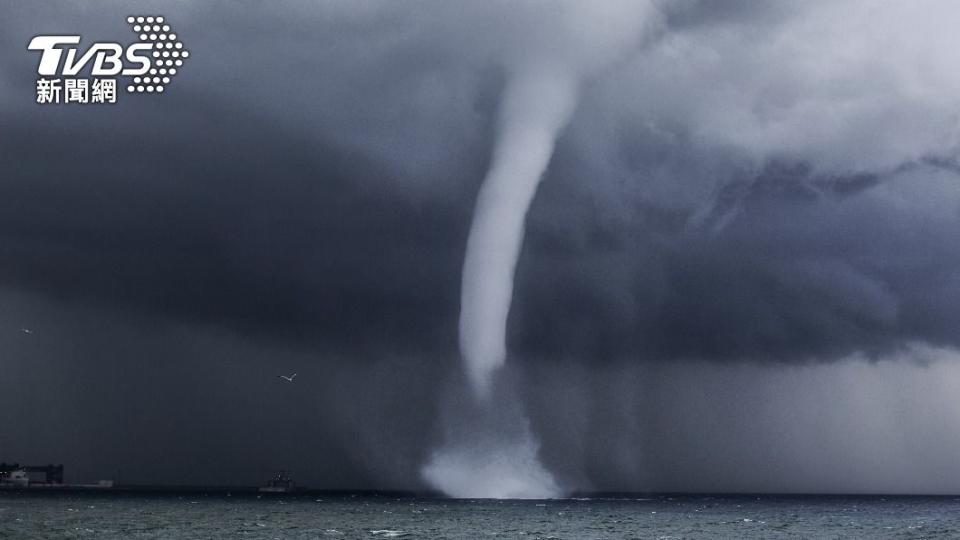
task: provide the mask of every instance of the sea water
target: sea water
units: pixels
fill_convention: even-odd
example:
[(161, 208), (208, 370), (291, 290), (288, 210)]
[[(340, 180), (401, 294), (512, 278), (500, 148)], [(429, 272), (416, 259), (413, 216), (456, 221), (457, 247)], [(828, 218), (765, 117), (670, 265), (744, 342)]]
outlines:
[(960, 497), (874, 497), (638, 496), (552, 500), (457, 500), (386, 496), (317, 495), (275, 496), (208, 494), (54, 493), (2, 492), (0, 496), (0, 538), (122, 538), (189, 539), (251, 538), (273, 539), (358, 538), (434, 538), (599, 539), (622, 538), (680, 539), (691, 538), (960, 538)]

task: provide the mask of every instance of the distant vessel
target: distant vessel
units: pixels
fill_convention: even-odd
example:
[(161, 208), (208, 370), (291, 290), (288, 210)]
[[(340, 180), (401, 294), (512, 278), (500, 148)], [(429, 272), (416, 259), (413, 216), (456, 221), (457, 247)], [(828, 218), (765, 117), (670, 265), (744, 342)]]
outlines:
[[(9, 487), (50, 487), (63, 485), (63, 465), (27, 465), (0, 463), (0, 486)], [(43, 475), (43, 480), (41, 483), (35, 476), (31, 478), (31, 475)]]
[(25, 470), (19, 469), (5, 474), (0, 483), (9, 485), (12, 487), (26, 487), (30, 485), (30, 479), (28, 474)]
[(273, 479), (269, 480), (266, 485), (259, 488), (259, 492), (264, 493), (291, 493), (297, 491), (302, 488), (297, 487), (290, 475), (288, 470), (280, 470)]
[(66, 489), (111, 489), (115, 487), (113, 480), (101, 480), (93, 484), (64, 484), (64, 465), (21, 465), (17, 463), (0, 463), (0, 490), (17, 489), (57, 490)]

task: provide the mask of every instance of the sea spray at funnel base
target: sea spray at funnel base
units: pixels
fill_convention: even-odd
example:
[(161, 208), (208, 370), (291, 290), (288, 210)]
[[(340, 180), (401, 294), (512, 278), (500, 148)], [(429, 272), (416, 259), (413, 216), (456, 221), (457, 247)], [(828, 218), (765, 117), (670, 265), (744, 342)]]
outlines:
[(516, 390), (498, 381), (489, 401), (482, 404), (469, 395), (447, 403), (446, 445), (433, 453), (430, 460), (422, 471), (423, 478), (431, 485), (450, 496), (464, 498), (492, 498), (541, 499), (558, 497), (562, 492), (552, 475), (541, 463), (538, 454), (541, 445), (530, 429), (523, 406), (516, 398)]

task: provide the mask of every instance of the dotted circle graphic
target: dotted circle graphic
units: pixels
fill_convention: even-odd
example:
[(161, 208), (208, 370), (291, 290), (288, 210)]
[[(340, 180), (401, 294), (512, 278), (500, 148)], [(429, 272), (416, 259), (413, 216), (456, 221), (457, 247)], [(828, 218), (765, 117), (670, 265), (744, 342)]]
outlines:
[(177, 34), (173, 32), (170, 24), (166, 23), (164, 16), (150, 15), (131, 15), (126, 17), (126, 21), (142, 43), (151, 44), (153, 50), (150, 54), (154, 60), (154, 65), (145, 73), (132, 79), (133, 84), (126, 86), (127, 93), (162, 93), (178, 71), (174, 66), (178, 68), (184, 65), (183, 59), (189, 58), (189, 51), (185, 49)]

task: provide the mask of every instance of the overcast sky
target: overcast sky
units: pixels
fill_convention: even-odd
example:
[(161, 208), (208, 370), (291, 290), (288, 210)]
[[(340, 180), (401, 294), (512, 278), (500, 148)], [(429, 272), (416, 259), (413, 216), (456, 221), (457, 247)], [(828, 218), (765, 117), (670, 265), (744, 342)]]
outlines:
[[(282, 467), (313, 487), (423, 488), (418, 469), (440, 436), (441, 409), (462, 382), (457, 347), (460, 273), (474, 200), (489, 161), (499, 96), (516, 59), (548, 52), (563, 61), (586, 62), (605, 51), (606, 30), (588, 7), (552, 2), (373, 2), (5, 3), (0, 11), (0, 461), (63, 462), (73, 481), (115, 476), (128, 483), (257, 484)], [(960, 491), (960, 364), (960, 242), (960, 114), (959, 5), (948, 1), (689, 1), (657, 2), (627, 49), (588, 74), (529, 215), (509, 325), (510, 374), (541, 442), (543, 461), (568, 488), (605, 490)], [(119, 95), (116, 106), (35, 105), (38, 54), (25, 48), (36, 34), (81, 34), (84, 41), (133, 42), (126, 15), (163, 14), (192, 54), (163, 95)], [(629, 2), (598, 7), (631, 17)], [(299, 372), (293, 385), (275, 375)]]

